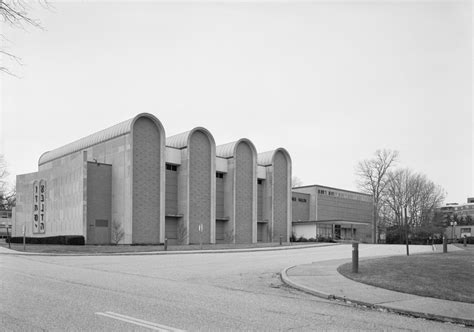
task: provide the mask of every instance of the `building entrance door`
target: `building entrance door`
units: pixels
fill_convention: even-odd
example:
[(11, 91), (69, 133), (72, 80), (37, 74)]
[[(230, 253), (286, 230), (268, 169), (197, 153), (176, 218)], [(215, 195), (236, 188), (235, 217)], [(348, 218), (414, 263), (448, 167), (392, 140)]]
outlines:
[(267, 240), (267, 224), (263, 223), (258, 223), (257, 226), (257, 241), (260, 242), (266, 242)]
[(98, 219), (96, 220), (95, 221), (95, 231), (94, 244), (109, 244), (110, 242), (110, 238), (109, 233), (110, 235), (109, 228), (109, 224), (108, 220)]

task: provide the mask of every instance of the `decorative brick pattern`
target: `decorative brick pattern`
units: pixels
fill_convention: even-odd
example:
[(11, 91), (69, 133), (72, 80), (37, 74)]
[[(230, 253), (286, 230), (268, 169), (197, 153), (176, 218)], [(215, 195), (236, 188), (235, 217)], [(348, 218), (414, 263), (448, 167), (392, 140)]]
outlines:
[(189, 186), (189, 244), (199, 243), (199, 233), (198, 228), (199, 224), (203, 224), (202, 243), (210, 243), (211, 198), (211, 177), (216, 175), (211, 173), (211, 165), (212, 153), (210, 141), (206, 134), (200, 131), (195, 131), (190, 138), (189, 151), (190, 155)]
[(252, 235), (253, 215), (252, 211), (253, 189), (253, 165), (252, 150), (246, 142), (240, 142), (237, 148), (236, 155), (236, 162), (235, 201), (235, 243), (252, 243)]
[(159, 130), (152, 120), (143, 117), (138, 119), (134, 124), (133, 133), (133, 210), (132, 243), (159, 243), (160, 199), (160, 135)]
[(274, 210), (273, 233), (273, 241), (275, 242), (279, 241), (280, 234), (283, 238), (283, 241), (286, 241), (288, 234), (288, 203), (287, 205), (288, 197), (288, 167), (289, 167), (287, 159), (282, 152), (278, 151), (274, 157), (273, 171), (274, 181)]

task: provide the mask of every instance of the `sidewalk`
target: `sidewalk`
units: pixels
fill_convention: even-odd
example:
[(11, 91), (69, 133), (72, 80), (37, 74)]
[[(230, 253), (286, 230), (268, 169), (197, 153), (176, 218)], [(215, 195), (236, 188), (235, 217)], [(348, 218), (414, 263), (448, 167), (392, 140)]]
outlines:
[(350, 280), (337, 272), (337, 267), (352, 260), (345, 259), (319, 262), (289, 267), (280, 272), (283, 282), (295, 288), (322, 298), (341, 300), (347, 303), (354, 303), (378, 309), (383, 309), (394, 312), (423, 318), (474, 326), (474, 304), (437, 299), (397, 292), (375, 287)]
[(137, 255), (163, 255), (186, 254), (202, 254), (225, 253), (259, 252), (260, 251), (273, 251), (297, 249), (307, 249), (317, 247), (335, 246), (339, 243), (331, 243), (319, 242), (321, 243), (316, 243), (300, 245), (288, 245), (261, 247), (239, 248), (202, 249), (180, 250), (172, 250), (166, 251), (162, 250), (158, 251), (140, 251), (106, 252), (69, 252), (65, 253), (55, 252), (39, 252), (29, 251), (28, 244), (26, 247), (28, 251), (19, 251), (0, 246), (0, 255), (4, 254), (7, 255), (21, 255), (44, 256), (104, 256)]

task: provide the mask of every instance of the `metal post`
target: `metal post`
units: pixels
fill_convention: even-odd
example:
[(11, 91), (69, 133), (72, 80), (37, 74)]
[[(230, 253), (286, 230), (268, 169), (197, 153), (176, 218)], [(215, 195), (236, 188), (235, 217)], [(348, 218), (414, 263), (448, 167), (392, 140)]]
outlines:
[(280, 235), (279, 242), (281, 246), (282, 244), (282, 235)]
[(11, 248), (11, 239), (9, 233), (8, 226), (8, 222), (7, 224), (7, 229), (6, 227), (7, 233), (7, 239), (9, 247), (10, 250)]
[(354, 273), (358, 273), (359, 259), (358, 247), (358, 243), (356, 242), (355, 241), (352, 245), (352, 272)]
[(26, 225), (24, 225), (23, 228), (23, 251), (26, 251), (26, 238), (25, 240), (26, 233), (25, 235), (26, 231)]
[(202, 236), (203, 228), (203, 224), (200, 224), (199, 227), (199, 236), (200, 246), (200, 250), (204, 249), (202, 247)]
[(448, 252), (447, 249), (447, 241), (446, 236), (443, 236), (443, 253), (447, 253)]
[(169, 239), (165, 238), (164, 243), (164, 251), (167, 251), (168, 244), (168, 240)]

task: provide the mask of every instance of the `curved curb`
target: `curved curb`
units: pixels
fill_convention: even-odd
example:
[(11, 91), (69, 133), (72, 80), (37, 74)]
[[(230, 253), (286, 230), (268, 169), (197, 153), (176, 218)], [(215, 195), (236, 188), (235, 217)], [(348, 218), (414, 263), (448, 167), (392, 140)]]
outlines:
[(282, 282), (289, 286), (301, 291), (324, 299), (341, 301), (350, 305), (357, 305), (367, 307), (375, 310), (391, 312), (414, 317), (421, 318), (443, 322), (458, 324), (461, 324), (470, 327), (474, 327), (474, 320), (465, 319), (420, 312), (393, 308), (382, 305), (351, 299), (330, 294), (304, 286), (293, 281), (287, 276), (287, 271), (297, 266), (295, 265), (283, 269), (280, 274)]
[(294, 282), (288, 277), (287, 272), (289, 270), (295, 267), (296, 267), (296, 265), (285, 268), (281, 271), (280, 276), (283, 282), (289, 286), (304, 292), (307, 293), (326, 299), (336, 299), (335, 295), (326, 293), (321, 291), (317, 290), (298, 284)]
[(301, 249), (306, 249), (340, 245), (337, 243), (327, 243), (329, 244), (317, 245), (292, 246), (276, 247), (248, 248), (236, 249), (218, 249), (196, 250), (166, 251), (135, 252), (98, 253), (47, 253), (25, 252), (20, 252), (9, 249), (13, 252), (0, 252), (0, 255), (23, 256), (65, 256), (69, 257), (74, 256), (88, 256), (92, 257), (99, 256), (143, 256), (160, 255), (201, 254), (230, 253), (240, 253), (253, 252), (274, 251), (288, 250)]

